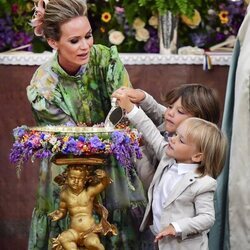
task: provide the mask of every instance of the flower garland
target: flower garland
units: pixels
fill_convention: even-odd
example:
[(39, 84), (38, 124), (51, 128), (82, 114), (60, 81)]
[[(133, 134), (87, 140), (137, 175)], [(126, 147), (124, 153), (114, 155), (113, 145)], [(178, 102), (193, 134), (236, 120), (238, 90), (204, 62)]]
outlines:
[(109, 155), (113, 155), (117, 160), (126, 170), (130, 170), (133, 166), (133, 159), (135, 158), (139, 159), (142, 157), (139, 145), (141, 135), (137, 130), (128, 128), (128, 127), (123, 130), (116, 130), (110, 133), (104, 133), (99, 136), (95, 134), (75, 135), (71, 135), (55, 132), (46, 132), (29, 129), (27, 126), (23, 126), (13, 129), (13, 135), (15, 140), (12, 147), (9, 157), (10, 162), (16, 165), (18, 174), (20, 174), (21, 168), (30, 158), (32, 162), (36, 159), (44, 159), (52, 157), (55, 153), (61, 153), (65, 155), (73, 155), (77, 156), (84, 155), (96, 155), (100, 154)]

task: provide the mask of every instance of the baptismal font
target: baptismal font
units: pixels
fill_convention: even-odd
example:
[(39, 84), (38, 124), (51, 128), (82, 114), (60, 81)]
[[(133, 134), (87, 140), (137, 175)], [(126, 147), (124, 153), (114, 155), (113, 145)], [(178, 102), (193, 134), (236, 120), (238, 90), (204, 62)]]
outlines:
[[(57, 221), (69, 215), (70, 220), (69, 227), (55, 238), (51, 238), (52, 244), (52, 249), (57, 250), (98, 249), (103, 250), (104, 248), (99, 238), (100, 234), (108, 237), (119, 233), (115, 225), (108, 222), (108, 211), (98, 200), (98, 196), (108, 185), (112, 185), (112, 181), (104, 169), (109, 163), (109, 156), (114, 157), (125, 170), (127, 173), (132, 165), (133, 158), (140, 158), (140, 152), (139, 147), (140, 135), (137, 130), (131, 128), (121, 121), (125, 113), (120, 108), (115, 106), (113, 100), (111, 110), (105, 121), (105, 126), (95, 125), (91, 127), (85, 126), (58, 126), (28, 127), (25, 125), (15, 128), (13, 131), (15, 141), (11, 150), (10, 157), (10, 161), (16, 165), (17, 171), (19, 175), (22, 167), (27, 160), (42, 159), (49, 159), (51, 163), (55, 165), (54, 167), (63, 168), (59, 175), (55, 176), (54, 180), (61, 188), (59, 206), (47, 216), (53, 221)], [(121, 126), (116, 126), (119, 122)]]

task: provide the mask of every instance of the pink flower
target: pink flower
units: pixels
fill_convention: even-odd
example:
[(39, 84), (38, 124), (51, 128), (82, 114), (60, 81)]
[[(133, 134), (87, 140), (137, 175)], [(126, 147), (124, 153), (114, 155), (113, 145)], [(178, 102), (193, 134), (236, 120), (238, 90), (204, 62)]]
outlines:
[(116, 13), (120, 13), (120, 14), (124, 13), (124, 8), (116, 6), (115, 9)]
[(17, 14), (17, 13), (19, 9), (19, 8), (18, 4), (14, 3), (11, 7), (12, 12), (13, 14)]
[[(36, 36), (43, 36), (43, 24), (45, 11), (44, 6), (44, 2), (43, 0), (39, 0), (38, 4), (36, 5), (35, 3), (35, 11), (32, 21), (31, 19), (31, 24), (33, 28), (34, 26), (34, 32)], [(45, 3), (46, 5), (46, 2)]]

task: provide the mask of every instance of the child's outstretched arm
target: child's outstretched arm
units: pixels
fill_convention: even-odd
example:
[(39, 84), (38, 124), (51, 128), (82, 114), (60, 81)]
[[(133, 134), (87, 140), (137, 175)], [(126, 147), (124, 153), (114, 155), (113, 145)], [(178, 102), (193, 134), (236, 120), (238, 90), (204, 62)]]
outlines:
[(142, 110), (137, 108), (130, 100), (126, 92), (121, 89), (117, 89), (112, 95), (113, 97), (117, 98), (117, 102), (120, 107), (124, 109), (128, 113), (127, 115), (132, 124), (135, 125), (138, 130), (143, 134), (144, 138), (153, 148), (155, 153), (158, 160), (161, 160), (162, 156), (165, 155), (165, 149), (164, 149), (167, 143), (163, 136), (161, 135), (159, 131), (150, 119)]
[(127, 94), (131, 102), (140, 106), (142, 109), (153, 122), (157, 127), (163, 123), (164, 121), (164, 114), (166, 110), (166, 107), (160, 104), (150, 95), (146, 92), (140, 89), (135, 89), (127, 87), (121, 87), (120, 90)]
[(121, 90), (125, 93), (126, 93), (130, 100), (132, 102), (136, 104), (138, 104), (144, 100), (146, 96), (146, 93), (143, 91), (139, 89), (136, 89), (128, 87), (121, 87), (120, 90)]

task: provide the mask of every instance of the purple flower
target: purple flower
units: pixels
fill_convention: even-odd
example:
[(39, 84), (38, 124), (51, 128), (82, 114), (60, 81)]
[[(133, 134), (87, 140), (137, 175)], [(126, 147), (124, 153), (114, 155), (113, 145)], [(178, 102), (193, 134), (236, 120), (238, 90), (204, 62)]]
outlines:
[(145, 52), (150, 53), (159, 53), (159, 41), (158, 37), (150, 37), (146, 43), (145, 42), (144, 48)]
[(89, 141), (92, 148), (94, 148), (102, 150), (105, 148), (105, 144), (100, 140), (98, 136), (93, 136)]
[(202, 32), (198, 33), (191, 33), (190, 35), (192, 43), (196, 46), (201, 48), (206, 46), (208, 39), (208, 34), (204, 33), (200, 33)]
[(87, 139), (83, 136), (79, 136), (78, 141), (79, 139), (79, 141), (84, 143), (86, 140)]
[(66, 141), (65, 148), (63, 148), (62, 152), (65, 154), (70, 154), (68, 153), (77, 154), (77, 144), (76, 140), (72, 137), (71, 136), (67, 142)]
[(24, 32), (20, 31), (21, 32), (17, 32), (13, 34), (12, 40), (12, 44), (11, 44), (13, 48), (28, 44), (29, 43), (30, 43), (32, 39), (29, 35)]
[(73, 155), (106, 153), (114, 155), (117, 160), (125, 169), (130, 170), (133, 166), (133, 157), (140, 158), (141, 154), (139, 146), (139, 141), (140, 135), (134, 131), (128, 130), (120, 131), (116, 131), (112, 133), (110, 138), (104, 140), (96, 135), (89, 137), (80, 136), (76, 138), (72, 136), (70, 138), (56, 134), (47, 132), (45, 133), (37, 131), (30, 131), (25, 125), (12, 130), (15, 137), (15, 141), (9, 155), (10, 162), (16, 164), (19, 169), (24, 163), (30, 159), (43, 159), (51, 157), (52, 154), (60, 152), (64, 154), (73, 154)]
[(134, 143), (132, 143), (130, 138), (126, 133), (118, 131), (116, 131), (112, 133), (112, 141), (111, 148), (113, 153), (115, 157), (121, 165), (128, 169), (131, 169), (133, 166), (133, 162), (132, 157), (135, 156), (137, 157), (138, 155), (140, 158), (140, 150), (138, 144)]
[(74, 122), (73, 121), (70, 121), (66, 122), (65, 126), (70, 126), (68, 127), (76, 126)]
[(49, 158), (52, 154), (49, 149), (42, 149), (38, 150), (38, 151), (34, 153), (34, 157), (40, 159), (42, 159)]
[(41, 133), (40, 137), (42, 140), (46, 140), (47, 135), (45, 133)]
[(145, 52), (150, 53), (159, 53), (159, 42), (158, 33), (157, 29), (153, 28), (154, 27), (150, 27), (148, 28), (150, 36), (150, 37), (145, 44), (144, 47)]
[(215, 40), (218, 42), (221, 42), (225, 40), (227, 36), (223, 33), (219, 32), (217, 32), (215, 36)]
[(18, 127), (14, 129), (13, 130), (13, 136), (16, 138), (22, 138), (25, 133), (26, 133), (27, 127), (23, 126), (22, 127)]
[(18, 163), (22, 157), (24, 149), (24, 145), (16, 141), (13, 145), (13, 146), (10, 153), (9, 158), (10, 162), (16, 164), (14, 163)]
[(111, 136), (112, 140), (115, 144), (119, 144), (122, 143), (122, 142), (124, 138), (122, 137), (124, 137), (124, 133), (119, 131), (114, 131)]

